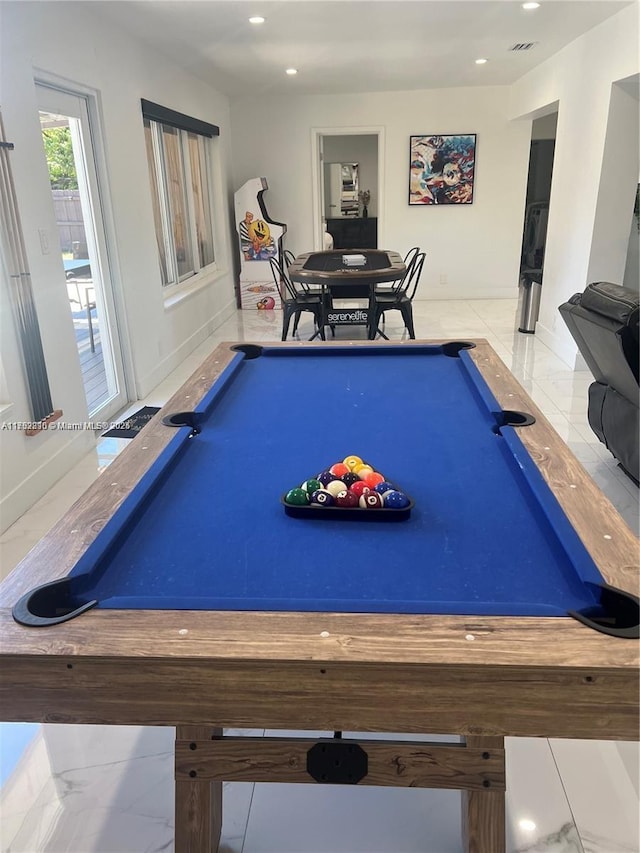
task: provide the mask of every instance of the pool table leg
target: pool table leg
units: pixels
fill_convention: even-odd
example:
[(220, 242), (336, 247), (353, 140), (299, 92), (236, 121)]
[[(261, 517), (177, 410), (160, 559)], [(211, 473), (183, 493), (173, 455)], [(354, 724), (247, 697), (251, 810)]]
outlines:
[[(504, 790), (467, 791), (462, 793), (462, 814), (463, 850), (467, 853), (505, 853), (506, 847), (505, 822), (506, 818)], [(504, 749), (504, 737), (468, 736), (464, 738), (467, 746), (491, 750)]]
[[(222, 820), (222, 782), (196, 781), (175, 780), (175, 853), (217, 853), (221, 836)], [(176, 740), (199, 741), (222, 735), (222, 729), (194, 726), (181, 726), (176, 729)]]

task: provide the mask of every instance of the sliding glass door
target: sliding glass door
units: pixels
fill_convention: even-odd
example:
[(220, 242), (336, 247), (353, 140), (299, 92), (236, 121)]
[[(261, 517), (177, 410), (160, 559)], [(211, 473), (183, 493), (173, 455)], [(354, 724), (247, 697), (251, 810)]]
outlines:
[(63, 274), (60, 286), (66, 286), (75, 334), (90, 419), (105, 421), (127, 403), (122, 359), (102, 209), (101, 189), (93, 144), (96, 128), (91, 126), (89, 97), (40, 84), (37, 88), (43, 143), (47, 161), (57, 225)]

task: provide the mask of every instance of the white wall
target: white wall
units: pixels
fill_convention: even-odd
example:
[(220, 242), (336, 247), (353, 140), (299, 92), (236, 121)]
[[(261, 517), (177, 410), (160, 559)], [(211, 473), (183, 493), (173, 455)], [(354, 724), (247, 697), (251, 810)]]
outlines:
[(640, 62), (638, 47), (638, 7), (635, 3), (588, 32), (525, 76), (511, 88), (511, 117), (529, 119), (558, 101), (558, 118), (540, 316), (535, 333), (555, 351), (573, 365), (577, 348), (557, 309), (573, 293), (583, 290), (590, 281), (590, 270), (610, 270), (613, 277), (625, 266), (618, 253), (626, 252), (632, 206), (628, 210), (623, 241), (605, 240), (595, 231), (599, 204), (607, 203), (606, 194), (598, 195), (603, 185), (625, 197), (627, 180), (634, 183), (639, 167), (628, 162), (628, 171), (620, 183), (620, 171), (605, 159), (605, 142), (629, 153), (631, 146), (622, 139), (631, 127), (627, 120), (610, 120), (613, 83), (638, 73)]
[(587, 277), (589, 281), (607, 281), (623, 284), (633, 209), (637, 187), (635, 176), (639, 166), (640, 148), (639, 130), (640, 125), (639, 99), (620, 85), (614, 84), (612, 88), (600, 181)]
[[(348, 95), (242, 99), (231, 102), (234, 184), (238, 187), (255, 172), (255, 140), (260, 139), (260, 170), (269, 181), (269, 215), (288, 224), (287, 244), (299, 253), (314, 248), (312, 184), (312, 129), (351, 128), (385, 128), (380, 153), (383, 160), (384, 186), (379, 187), (378, 214), (378, 246), (403, 253), (418, 244), (428, 253), (418, 296), (425, 299), (514, 297), (517, 290), (531, 128), (530, 122), (510, 122), (507, 89), (497, 87)], [(474, 204), (462, 206), (408, 206), (409, 136), (434, 133), (477, 133), (477, 153)]]
[[(56, 251), (43, 256), (37, 232), (44, 228), (55, 240), (56, 228), (38, 117), (34, 83), (35, 73), (46, 72), (96, 90), (104, 129), (109, 188), (115, 224), (113, 265), (126, 309), (135, 384), (132, 397), (143, 396), (163, 378), (234, 309), (227, 196), (230, 191), (229, 101), (212, 87), (181, 70), (92, 11), (88, 3), (6, 3), (1, 5), (0, 100), (7, 136), (16, 146), (11, 158), (55, 408), (63, 409), (65, 422), (86, 422), (87, 411), (61, 259)], [(142, 97), (220, 126), (221, 169), (216, 184), (222, 188), (220, 274), (168, 307), (160, 279), (140, 104)], [(22, 432), (0, 432), (0, 460), (2, 467), (2, 522), (3, 528), (24, 511), (94, 444), (93, 432), (49, 432), (27, 439)], [(29, 420), (23, 377), (12, 325), (3, 323), (2, 364), (12, 408), (2, 420)]]

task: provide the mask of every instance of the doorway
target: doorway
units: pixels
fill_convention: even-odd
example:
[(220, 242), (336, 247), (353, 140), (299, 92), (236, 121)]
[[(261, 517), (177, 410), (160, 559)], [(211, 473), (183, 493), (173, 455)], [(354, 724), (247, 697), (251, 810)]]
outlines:
[(108, 257), (100, 185), (93, 141), (96, 137), (91, 115), (89, 96), (38, 84), (37, 88), (40, 122), (58, 231), (59, 246), (74, 329), (89, 417), (93, 420), (106, 421), (126, 404), (127, 398)]
[[(333, 236), (334, 249), (377, 248), (380, 243), (383, 210), (384, 178), (382, 166), (384, 159), (384, 128), (377, 127), (314, 129), (312, 136), (313, 158), (314, 243), (316, 249), (323, 249), (325, 230)], [(349, 179), (346, 184), (343, 177), (348, 172)]]
[(533, 121), (528, 174), (519, 279), (518, 330), (529, 335), (535, 333), (535, 326), (538, 318), (544, 269), (544, 261), (552, 179), (558, 113), (555, 111)]
[(555, 112), (532, 121), (532, 133), (525, 210), (521, 263), (521, 274), (524, 269), (534, 270), (542, 278), (549, 206), (550, 199), (558, 113)]

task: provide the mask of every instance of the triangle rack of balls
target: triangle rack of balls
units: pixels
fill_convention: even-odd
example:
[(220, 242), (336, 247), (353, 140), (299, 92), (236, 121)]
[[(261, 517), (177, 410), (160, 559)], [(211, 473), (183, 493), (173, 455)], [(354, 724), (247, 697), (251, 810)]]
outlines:
[(412, 505), (411, 499), (379, 471), (358, 456), (350, 455), (340, 462), (334, 464), (289, 490), (283, 498), (285, 508), (346, 510), (361, 510), (367, 511), (386, 510), (392, 513), (401, 510), (407, 511)]

